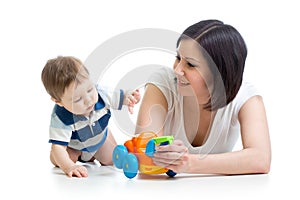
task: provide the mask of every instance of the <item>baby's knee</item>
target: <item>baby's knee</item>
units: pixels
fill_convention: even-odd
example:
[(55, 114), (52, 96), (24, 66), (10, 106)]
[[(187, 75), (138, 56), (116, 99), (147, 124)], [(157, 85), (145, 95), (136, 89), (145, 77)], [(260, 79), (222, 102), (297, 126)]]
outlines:
[(79, 156), (81, 156), (82, 152), (78, 150), (67, 147), (67, 151), (70, 158), (74, 163), (78, 161)]

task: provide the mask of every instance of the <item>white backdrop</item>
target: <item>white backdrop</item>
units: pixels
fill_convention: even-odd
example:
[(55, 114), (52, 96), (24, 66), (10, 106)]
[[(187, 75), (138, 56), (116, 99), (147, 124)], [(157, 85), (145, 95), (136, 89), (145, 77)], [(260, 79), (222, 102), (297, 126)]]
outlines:
[[(52, 167), (49, 161), (48, 127), (49, 119), (53, 104), (44, 89), (40, 78), (41, 70), (48, 59), (61, 55), (71, 55), (79, 58), (84, 61), (94, 49), (110, 38), (124, 32), (141, 28), (160, 28), (175, 31), (180, 33), (188, 26), (200, 20), (214, 18), (235, 26), (243, 36), (247, 44), (249, 53), (247, 60), (245, 76), (255, 82), (263, 93), (268, 115), (273, 153), (273, 159), (270, 177), (270, 184), (274, 189), (274, 193), (262, 193), (262, 197), (266, 198), (289, 195), (299, 196), (295, 184), (291, 182), (300, 178), (298, 173), (299, 165), (299, 149), (300, 133), (297, 126), (300, 100), (298, 89), (299, 83), (299, 34), (299, 17), (296, 1), (289, 0), (283, 1), (221, 1), (210, 0), (206, 1), (158, 1), (154, 0), (150, 1), (131, 0), (123, 1), (62, 1), (54, 0), (45, 2), (41, 1), (14, 1), (0, 2), (0, 16), (1, 94), (0, 102), (1, 110), (2, 142), (0, 146), (1, 152), (1, 164), (0, 168), (3, 175), (0, 180), (5, 186), (0, 195), (19, 195), (18, 190), (24, 195), (30, 197), (30, 193), (25, 192), (34, 188), (39, 189), (39, 184), (34, 181), (34, 177), (43, 176), (45, 168)], [(116, 66), (122, 66), (126, 69), (141, 64), (149, 64), (149, 62), (164, 62), (163, 65), (173, 64), (173, 58), (164, 58), (152, 52), (141, 52), (123, 58), (116, 62)], [(112, 124), (118, 142), (128, 139)], [(31, 185), (25, 183), (32, 181)], [(47, 182), (48, 175), (44, 181)]]

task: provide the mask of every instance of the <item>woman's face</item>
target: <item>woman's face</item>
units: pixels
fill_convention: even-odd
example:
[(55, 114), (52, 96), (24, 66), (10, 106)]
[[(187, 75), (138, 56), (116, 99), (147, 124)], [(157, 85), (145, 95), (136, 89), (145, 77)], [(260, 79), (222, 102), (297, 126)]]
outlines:
[(210, 96), (208, 85), (210, 88), (212, 85), (212, 76), (207, 63), (200, 50), (200, 45), (195, 41), (191, 39), (184, 39), (181, 40), (177, 49), (177, 54), (175, 62), (173, 67), (177, 78), (177, 86), (179, 93), (183, 96), (196, 96), (199, 104), (205, 104), (209, 100)]

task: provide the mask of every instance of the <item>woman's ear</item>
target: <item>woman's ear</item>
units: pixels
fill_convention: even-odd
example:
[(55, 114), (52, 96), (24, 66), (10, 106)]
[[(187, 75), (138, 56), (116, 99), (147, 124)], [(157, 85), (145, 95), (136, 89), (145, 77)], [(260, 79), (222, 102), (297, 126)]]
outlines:
[(63, 104), (59, 101), (52, 97), (51, 96), (51, 100), (57, 104), (58, 105), (62, 107), (63, 107)]

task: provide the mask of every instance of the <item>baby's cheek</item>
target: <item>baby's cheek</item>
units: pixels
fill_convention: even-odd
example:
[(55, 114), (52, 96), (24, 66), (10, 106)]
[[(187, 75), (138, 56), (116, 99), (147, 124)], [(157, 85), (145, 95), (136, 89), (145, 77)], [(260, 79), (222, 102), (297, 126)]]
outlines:
[(96, 90), (94, 92), (94, 98), (93, 96), (94, 102), (95, 104), (98, 100), (98, 94)]

